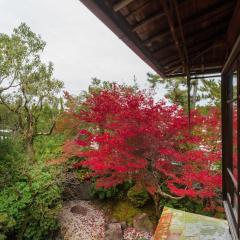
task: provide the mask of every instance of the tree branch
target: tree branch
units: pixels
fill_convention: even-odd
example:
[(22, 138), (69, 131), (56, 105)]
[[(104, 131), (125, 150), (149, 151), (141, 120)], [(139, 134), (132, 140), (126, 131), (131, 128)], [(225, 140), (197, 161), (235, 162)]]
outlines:
[(164, 192), (165, 191), (162, 191), (160, 187), (159, 187), (157, 191), (161, 196), (169, 198), (176, 200), (179, 200), (184, 198), (184, 196), (179, 197), (173, 196), (169, 194)]
[[(15, 70), (13, 78), (9, 85), (7, 87), (0, 89), (0, 93), (9, 89), (12, 87), (16, 87), (20, 85), (21, 84), (13, 85), (14, 81), (15, 83), (17, 72), (17, 70)], [(0, 84), (4, 83), (2, 82), (9, 76), (7, 76), (3, 77), (0, 81)]]
[(6, 102), (2, 96), (0, 94), (0, 103), (4, 105), (8, 110), (14, 113), (18, 113), (19, 107), (15, 108), (15, 109), (10, 107), (8, 103), (6, 103)]
[(48, 132), (41, 132), (34, 134), (34, 137), (39, 136), (47, 136), (51, 135), (55, 127), (56, 123), (56, 121), (54, 121), (51, 127)]

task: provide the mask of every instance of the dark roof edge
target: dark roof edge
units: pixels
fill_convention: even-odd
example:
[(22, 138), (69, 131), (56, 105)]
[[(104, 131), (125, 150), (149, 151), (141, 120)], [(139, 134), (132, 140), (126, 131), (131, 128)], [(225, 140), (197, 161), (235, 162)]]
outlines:
[(114, 16), (112, 13), (105, 5), (103, 1), (95, 0), (79, 0), (97, 17), (114, 33), (136, 54), (147, 64), (154, 70), (163, 78), (165, 77), (163, 71), (161, 71), (161, 68), (157, 62), (153, 59), (152, 58), (150, 53), (141, 46), (141, 43), (137, 36), (134, 35), (127, 26), (120, 18), (119, 14), (117, 12)]

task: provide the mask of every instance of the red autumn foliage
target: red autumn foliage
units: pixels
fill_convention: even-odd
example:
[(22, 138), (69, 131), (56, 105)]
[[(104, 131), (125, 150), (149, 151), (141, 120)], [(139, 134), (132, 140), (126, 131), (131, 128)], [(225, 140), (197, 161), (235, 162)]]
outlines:
[(79, 127), (84, 126), (84, 129), (80, 129), (77, 137), (72, 143), (73, 147), (79, 146), (79, 150), (74, 154), (85, 159), (75, 164), (75, 167), (85, 166), (92, 170), (92, 176), (97, 176), (97, 186), (108, 188), (124, 182), (128, 180), (132, 180), (145, 186), (148, 191), (154, 196), (182, 197), (187, 196), (192, 198), (209, 199), (215, 197), (219, 194), (221, 186), (221, 175), (217, 166), (221, 157), (219, 137), (216, 127), (221, 127), (214, 111), (204, 116), (195, 111), (192, 115), (191, 125), (192, 133), (190, 134), (188, 126), (188, 118), (182, 109), (175, 105), (167, 105), (164, 101), (154, 102), (153, 98), (143, 91), (135, 91), (130, 88), (115, 85), (112, 89), (104, 90), (96, 93), (92, 93), (88, 96), (81, 109), (76, 112), (69, 110), (68, 114), (72, 114), (79, 122)]

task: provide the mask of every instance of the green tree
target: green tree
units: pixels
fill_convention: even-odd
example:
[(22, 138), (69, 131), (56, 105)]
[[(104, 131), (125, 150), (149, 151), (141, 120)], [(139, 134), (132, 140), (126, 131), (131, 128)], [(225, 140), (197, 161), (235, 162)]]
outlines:
[[(201, 101), (208, 105), (219, 106), (221, 99), (220, 82), (215, 79), (191, 79), (191, 86), (190, 90), (191, 96), (191, 107), (196, 108), (198, 103)], [(167, 79), (162, 79), (159, 75), (148, 73), (147, 75), (148, 79), (147, 79), (153, 89), (159, 84), (163, 86), (167, 91), (165, 95), (171, 102), (180, 105), (185, 109), (187, 109), (187, 82), (186, 78), (182, 77)]]
[(217, 81), (213, 79), (203, 79), (202, 82), (203, 83), (200, 89), (202, 95), (201, 96), (202, 98), (208, 101), (208, 104), (215, 106), (220, 107), (221, 101), (221, 84), (220, 80)]
[[(166, 99), (167, 98), (173, 103), (177, 104), (181, 106), (185, 109), (187, 109), (187, 82), (186, 78), (182, 77), (173, 78), (167, 79), (162, 79), (159, 75), (148, 73), (147, 74), (147, 79), (149, 83), (150, 83), (152, 88), (156, 88), (157, 84), (163, 85), (167, 92), (165, 95)], [(198, 81), (196, 80), (192, 80), (191, 83), (191, 90), (190, 88), (191, 96), (191, 104), (194, 109), (196, 105), (200, 100), (198, 93), (199, 88), (198, 87)]]
[(29, 27), (24, 22), (17, 28), (15, 28), (10, 36), (5, 34), (0, 34), (0, 104), (6, 108), (10, 112), (15, 115), (17, 130), (23, 138), (26, 144), (29, 158), (32, 160), (34, 159), (34, 150), (33, 145), (34, 139), (38, 136), (51, 134), (55, 125), (55, 120), (57, 111), (48, 111), (48, 124), (40, 124), (40, 120), (43, 119), (43, 115), (47, 110), (46, 108), (56, 109), (59, 102), (59, 97), (56, 97), (63, 87), (63, 83), (53, 77), (53, 64), (50, 62), (46, 64), (42, 62), (41, 55), (46, 44), (41, 38), (40, 36), (33, 33)]

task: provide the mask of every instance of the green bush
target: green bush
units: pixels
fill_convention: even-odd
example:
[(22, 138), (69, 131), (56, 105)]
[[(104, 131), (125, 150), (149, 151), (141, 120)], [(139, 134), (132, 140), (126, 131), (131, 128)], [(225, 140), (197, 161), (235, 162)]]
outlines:
[(0, 215), (3, 219), (1, 224), (4, 234), (9, 235), (9, 234), (17, 236), (18, 239), (24, 239), (39, 240), (49, 236), (49, 232), (56, 230), (58, 227), (56, 216), (61, 206), (60, 189), (56, 180), (56, 170), (37, 164), (26, 171), (18, 180), (10, 186), (3, 188), (0, 192)]
[(143, 207), (148, 200), (150, 199), (148, 194), (147, 192), (142, 186), (138, 185), (135, 185), (131, 188), (130, 188), (127, 194), (128, 198), (134, 206), (139, 207)]
[(55, 135), (47, 136), (41, 136), (36, 139), (35, 140), (34, 144), (35, 152), (36, 159), (39, 161), (43, 161), (55, 159), (62, 155), (62, 146), (64, 142), (64, 135), (58, 134), (53, 134)]
[(91, 189), (91, 193), (93, 196), (102, 200), (104, 199), (116, 197), (119, 192), (120, 191), (116, 188), (110, 188), (106, 189), (102, 187), (100, 188), (96, 188), (94, 183)]
[[(77, 169), (76, 172), (77, 180), (78, 178), (79, 182), (84, 182), (86, 177), (89, 175), (90, 171), (89, 169), (85, 168), (79, 168), (81, 169)], [(96, 191), (94, 188), (93, 191), (95, 190)]]
[(106, 188), (101, 187), (96, 189), (95, 182), (93, 182), (91, 192), (93, 196), (102, 200), (105, 199), (115, 198), (120, 199), (124, 199), (126, 195), (126, 193), (131, 186), (132, 186), (132, 182), (126, 182), (122, 184), (115, 186), (116, 187)]
[(6, 239), (6, 235), (13, 230), (13, 229), (16, 224), (15, 220), (7, 215), (6, 213), (0, 213), (0, 240)]
[(25, 163), (25, 158), (23, 145), (20, 140), (11, 138), (3, 140), (0, 140), (0, 189), (9, 185), (16, 181), (17, 179), (21, 174), (21, 169), (24, 167)]

